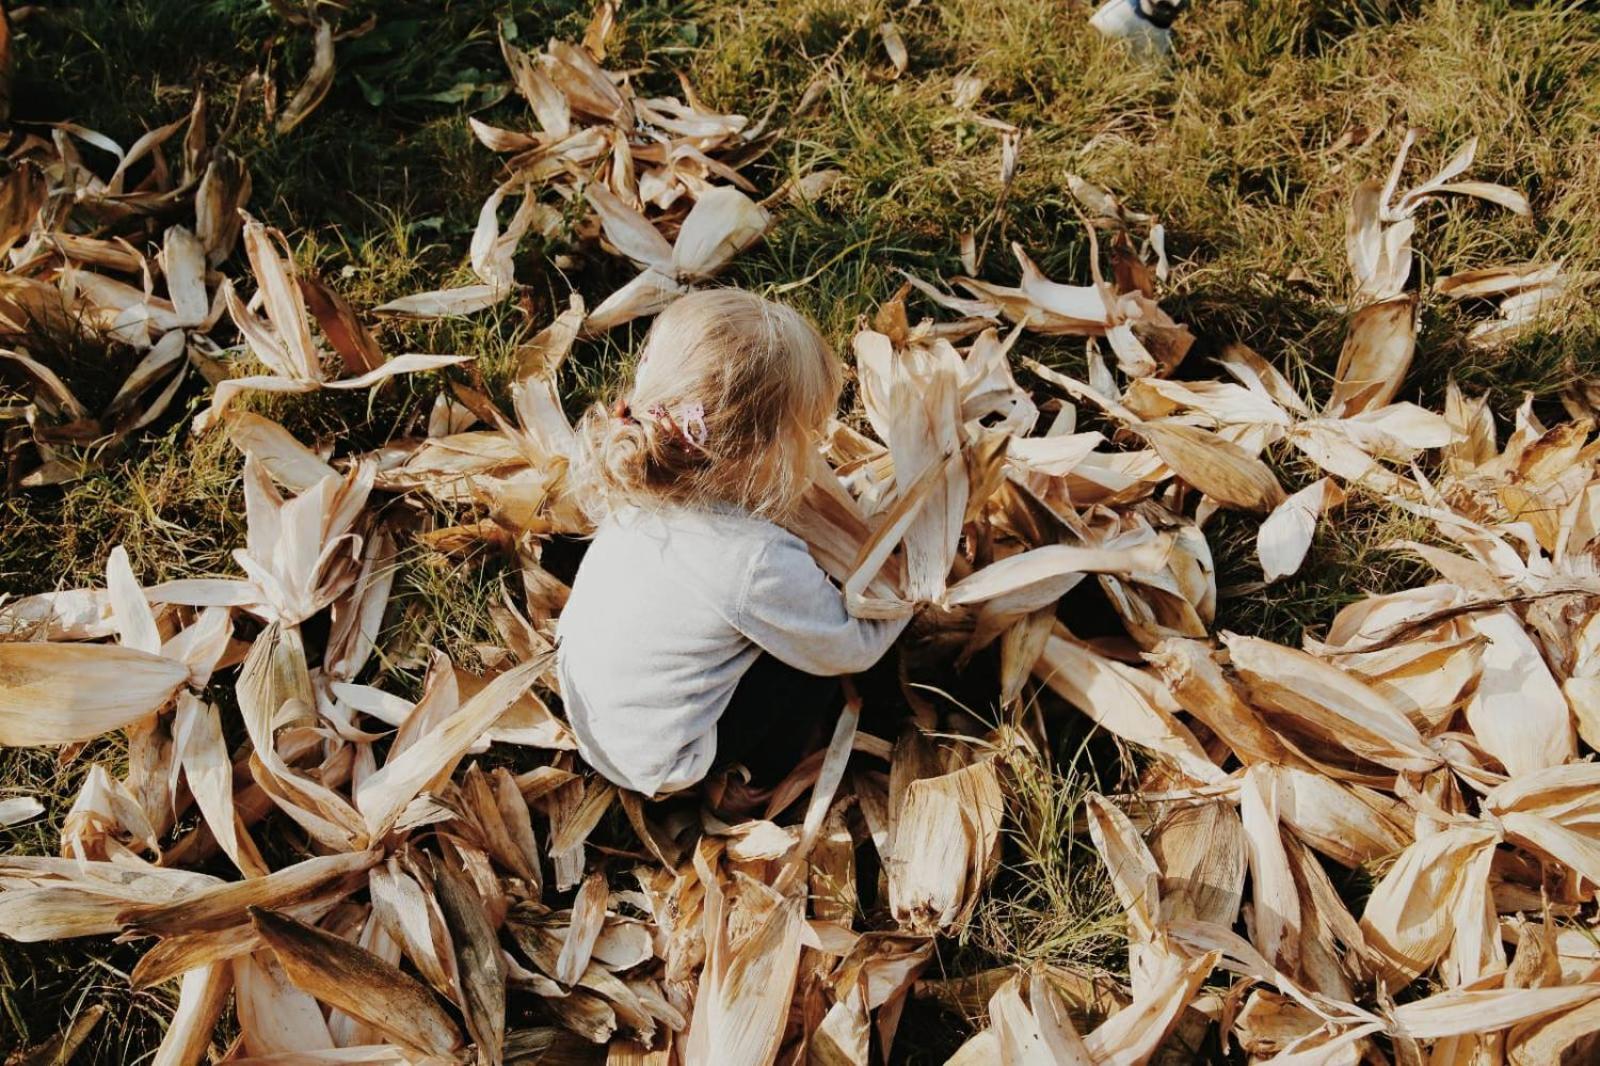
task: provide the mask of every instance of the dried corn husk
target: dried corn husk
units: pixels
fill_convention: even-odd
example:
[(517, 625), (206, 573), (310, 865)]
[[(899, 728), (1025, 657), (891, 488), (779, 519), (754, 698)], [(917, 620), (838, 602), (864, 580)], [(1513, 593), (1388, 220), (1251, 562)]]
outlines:
[(128, 725), (162, 709), (189, 680), (188, 666), (153, 653), (112, 645), (35, 643), (0, 643), (0, 674), (7, 682), (0, 690), (0, 744), (11, 746), (62, 744), (84, 741)]
[(340, 938), (266, 909), (252, 908), (251, 921), (295, 986), (369, 1025), (406, 1049), (425, 1055), (446, 1055), (462, 1046), (462, 1038), (455, 1025), (426, 988), (382, 960)]
[(1260, 527), (1257, 538), (1257, 551), (1266, 579), (1269, 583), (1298, 571), (1311, 545), (1319, 518), (1325, 510), (1342, 502), (1344, 495), (1332, 478), (1323, 478), (1290, 496), (1277, 506)]
[(1334, 389), (1328, 403), (1328, 414), (1348, 416), (1385, 407), (1399, 390), (1410, 365), (1415, 346), (1417, 298), (1414, 294), (1368, 305), (1355, 313), (1336, 369)]
[(684, 1054), (691, 1061), (752, 1065), (769, 1062), (776, 1056), (799, 962), (802, 901), (784, 897), (761, 885), (749, 886), (761, 915), (752, 919), (738, 942), (729, 926), (728, 902), (703, 847), (695, 856), (695, 866), (706, 889), (703, 933), (706, 945), (706, 969), (699, 988), (685, 1040)]
[(995, 761), (987, 756), (952, 772), (910, 781), (898, 797), (892, 794), (884, 853), (888, 868), (890, 907), (897, 921), (911, 932), (928, 932), (964, 926), (993, 870), (997, 855), (1001, 805), (1000, 785)]

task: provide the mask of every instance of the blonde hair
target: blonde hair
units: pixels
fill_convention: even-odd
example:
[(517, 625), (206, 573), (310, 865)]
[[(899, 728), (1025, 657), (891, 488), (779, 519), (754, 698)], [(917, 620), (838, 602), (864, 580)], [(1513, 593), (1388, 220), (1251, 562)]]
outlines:
[(579, 499), (594, 516), (620, 506), (671, 503), (700, 507), (729, 503), (770, 519), (786, 515), (806, 487), (810, 448), (836, 408), (844, 381), (840, 364), (811, 321), (796, 310), (735, 288), (691, 292), (672, 303), (656, 320), (646, 338), (633, 379), (611, 409), (598, 405), (587, 412), (579, 426), (579, 452), (573, 474)]

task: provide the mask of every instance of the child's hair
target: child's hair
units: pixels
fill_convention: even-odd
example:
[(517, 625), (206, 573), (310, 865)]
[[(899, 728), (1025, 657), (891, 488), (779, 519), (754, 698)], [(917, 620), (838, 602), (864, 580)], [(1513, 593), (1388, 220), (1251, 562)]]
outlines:
[(597, 405), (586, 414), (579, 428), (579, 453), (573, 474), (578, 497), (596, 515), (621, 505), (669, 502), (694, 506), (732, 504), (773, 519), (788, 513), (806, 487), (809, 451), (837, 406), (844, 378), (840, 364), (811, 321), (796, 310), (731, 287), (693, 292), (676, 300), (659, 315), (646, 337), (633, 380), (609, 410)]

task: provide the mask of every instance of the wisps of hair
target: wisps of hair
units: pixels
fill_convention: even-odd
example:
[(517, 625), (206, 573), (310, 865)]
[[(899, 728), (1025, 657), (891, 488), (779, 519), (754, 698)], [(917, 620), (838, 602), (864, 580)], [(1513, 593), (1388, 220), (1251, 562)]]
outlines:
[[(579, 451), (572, 475), (577, 495), (596, 518), (620, 506), (671, 503), (695, 507), (731, 504), (768, 518), (780, 518), (791, 510), (806, 487), (809, 456), (816, 434), (836, 409), (843, 382), (841, 365), (810, 320), (795, 310), (736, 288), (701, 290), (678, 298), (656, 320), (646, 338), (631, 388), (625, 388), (620, 402), (633, 416), (623, 417), (601, 404), (589, 410), (578, 425)], [(704, 408), (704, 433), (691, 440), (672, 420), (649, 414), (696, 407)]]

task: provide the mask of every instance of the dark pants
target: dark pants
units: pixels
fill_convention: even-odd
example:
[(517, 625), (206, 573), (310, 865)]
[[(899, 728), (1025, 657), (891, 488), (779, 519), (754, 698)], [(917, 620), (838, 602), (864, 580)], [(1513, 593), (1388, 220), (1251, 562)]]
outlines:
[(840, 703), (840, 680), (835, 677), (821, 677), (800, 671), (763, 652), (744, 675), (717, 726), (717, 765), (742, 764), (750, 771), (752, 786), (769, 787), (782, 780), (804, 756), (817, 748)]

